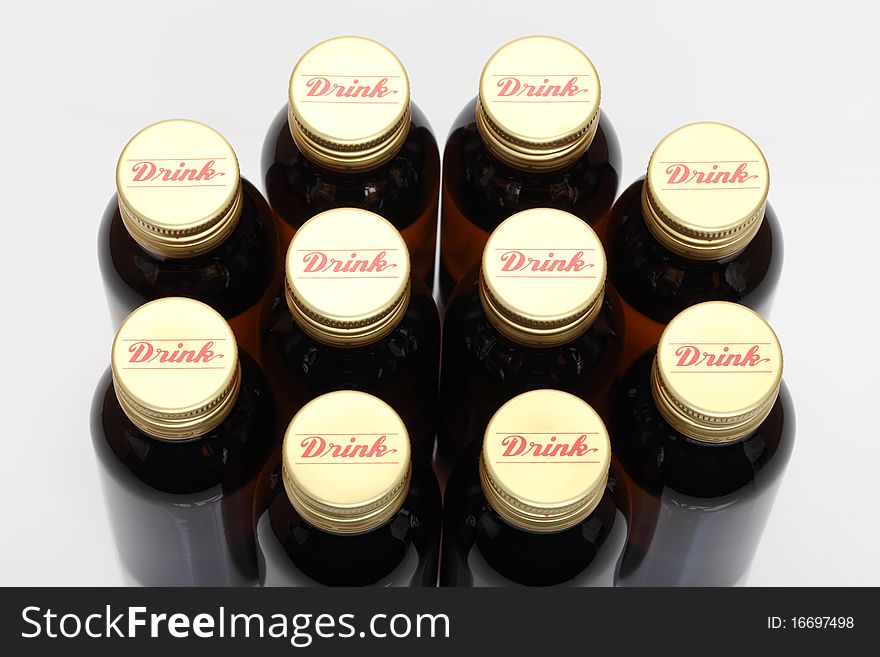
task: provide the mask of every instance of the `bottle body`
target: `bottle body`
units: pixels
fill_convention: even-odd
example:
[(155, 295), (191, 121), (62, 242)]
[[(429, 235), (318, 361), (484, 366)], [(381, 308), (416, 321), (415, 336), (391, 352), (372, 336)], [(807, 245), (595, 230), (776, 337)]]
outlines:
[(150, 436), (133, 424), (119, 405), (109, 371), (102, 377), (93, 402), (91, 425), (93, 445), (97, 455), (105, 497), (118, 550), (127, 574), (143, 586), (254, 586), (258, 580), (254, 506), (258, 474), (273, 447), (274, 425), (273, 400), (257, 363), (241, 352), (241, 385), (235, 405), (222, 423), (207, 433), (187, 440), (164, 440)]
[(385, 401), (401, 416), (409, 432), (414, 461), (429, 464), (433, 452), (436, 423), (436, 404), (440, 351), (440, 325), (435, 303), (422, 281), (412, 275), (411, 280), (412, 292), (407, 309), (399, 323), (389, 334), (372, 343), (353, 347), (336, 346), (323, 343), (304, 333), (292, 316), (282, 286), (272, 301), (266, 305), (261, 322), (262, 359), (268, 376), (276, 392), (279, 414), (285, 424), (301, 406), (318, 396), (336, 390), (357, 390), (369, 393)]
[(491, 232), (506, 218), (520, 211), (537, 207), (556, 208), (572, 213), (590, 224), (602, 239), (608, 212), (617, 193), (621, 168), (620, 146), (610, 122), (604, 114), (600, 115), (598, 129), (589, 147), (576, 162), (559, 171), (536, 173), (517, 170), (499, 161), (488, 152), (478, 132), (475, 117), (476, 98), (468, 104), (455, 121), (444, 149), (441, 220), (440, 277), (441, 300), (448, 300), (456, 283), (479, 261), (485, 244)]
[(564, 344), (555, 346), (525, 346), (502, 335), (487, 317), (481, 304), (479, 285), (480, 268), (477, 264), (460, 282), (450, 300), (444, 322), (442, 375), (438, 416), (438, 456), (449, 464), (455, 463), (471, 439), (480, 435), (494, 413), (503, 404), (522, 392), (539, 388), (552, 388), (569, 392), (587, 401), (603, 419), (607, 418), (613, 386), (613, 380), (623, 344), (620, 315), (613, 301), (606, 296), (601, 310), (592, 325), (578, 337)]
[(240, 346), (254, 357), (258, 357), (257, 337), (260, 308), (266, 298), (272, 278), (279, 266), (276, 231), (271, 211), (257, 189), (246, 180), (242, 180), (243, 196), (242, 210), (236, 226), (227, 239), (207, 253), (187, 258), (162, 257), (146, 250), (130, 235), (122, 221), (116, 195), (110, 202), (104, 214), (99, 233), (98, 256), (114, 329), (136, 308), (149, 301), (168, 296), (183, 296), (201, 301), (215, 308), (230, 324)]
[(743, 438), (728, 444), (707, 444), (688, 438), (670, 426), (653, 402), (650, 382), (653, 351), (639, 358), (621, 380), (612, 421), (612, 445), (618, 464), (618, 488), (626, 493), (619, 500), (628, 525), (627, 544), (616, 573), (617, 586), (731, 586), (744, 582), (793, 447), (795, 428), (793, 407), (784, 383), (769, 415), (756, 430)]
[(441, 520), (441, 504), (438, 484), (429, 466), (414, 466), (408, 492), (402, 505), (392, 517), (380, 526), (360, 534), (340, 535), (321, 530), (305, 521), (292, 505), (280, 483), (280, 475), (274, 479), (279, 482), (271, 503), (259, 519), (257, 531), (261, 555), (261, 582), (266, 586), (380, 586), (413, 587), (436, 586)]
[(769, 314), (782, 269), (783, 249), (780, 226), (773, 209), (768, 205), (761, 226), (748, 244), (739, 252), (718, 260), (698, 261), (678, 255), (660, 243), (648, 228), (643, 213), (641, 198), (644, 179), (640, 179), (625, 190), (612, 209), (608, 221), (606, 243), (610, 284), (619, 296), (627, 334), (627, 342), (621, 362), (621, 375), (640, 354), (655, 347), (667, 323), (682, 310), (698, 303), (717, 300), (734, 302), (747, 306), (765, 317)]
[(440, 579), (441, 586), (464, 586), (479, 587), (502, 586), (612, 586), (615, 566), (625, 540), (625, 523), (615, 507), (610, 492), (606, 492), (594, 510), (577, 525), (557, 532), (539, 533), (517, 528), (505, 521), (490, 505), (483, 492), (478, 471), (481, 441), (475, 439), (454, 469), (446, 488), (444, 533)]
[(406, 141), (392, 161), (370, 171), (348, 173), (333, 171), (312, 163), (297, 146), (290, 132), (287, 105), (280, 111), (270, 128), (263, 147), (262, 168), (268, 199), (276, 215), (283, 253), (299, 226), (316, 214), (333, 208), (354, 207), (370, 210), (386, 218), (400, 231), (410, 251), (413, 271), (424, 281), (428, 289), (432, 289), (435, 257), (440, 169), (439, 149), (428, 121), (418, 108), (412, 103), (412, 121)]

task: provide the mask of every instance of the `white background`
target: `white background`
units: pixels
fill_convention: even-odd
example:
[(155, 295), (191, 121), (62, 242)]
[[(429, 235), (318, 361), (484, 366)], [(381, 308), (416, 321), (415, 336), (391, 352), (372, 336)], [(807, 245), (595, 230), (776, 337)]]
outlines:
[(751, 573), (751, 585), (880, 585), (880, 448), (877, 272), (880, 249), (878, 202), (878, 4), (865, 2), (780, 2), (741, 0), (720, 3), (514, 2), (442, 2), (425, 11), (420, 2), (167, 2), (154, 0), (132, 3), (4, 2), (0, 14), (0, 282), (0, 364), (0, 585), (117, 584), (123, 580), (108, 525), (88, 432), (89, 405), (95, 384), (108, 363), (112, 334), (96, 259), (96, 233), (101, 213), (114, 191), (114, 168), (121, 148), (140, 127), (165, 118), (196, 118), (218, 129), (235, 147), (245, 176), (261, 187), (259, 157), (266, 128), (286, 100), (287, 79), (296, 59), (312, 44), (338, 34), (359, 34), (379, 40), (395, 51), (409, 71), (414, 99), (429, 118), (441, 143), (462, 106), (475, 94), (482, 65), (497, 47), (518, 36), (546, 33), (568, 39), (592, 57), (602, 81), (602, 107), (617, 129), (624, 155), (623, 188), (643, 172), (652, 148), (670, 129), (694, 120), (718, 120), (738, 126), (757, 141), (769, 160), (772, 176), (770, 200), (784, 226), (785, 270), (771, 319), (784, 344), (787, 381), (797, 406), (798, 442)]

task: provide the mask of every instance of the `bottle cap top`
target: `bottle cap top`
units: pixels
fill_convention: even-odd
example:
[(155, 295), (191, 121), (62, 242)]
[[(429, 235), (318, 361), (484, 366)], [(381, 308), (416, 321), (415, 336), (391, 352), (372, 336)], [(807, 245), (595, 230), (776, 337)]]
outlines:
[(207, 433), (222, 422), (235, 404), (240, 384), (240, 369), (236, 342), (233, 333), (223, 317), (210, 307), (193, 299), (169, 297), (147, 303), (132, 312), (119, 328), (112, 346), (111, 365), (115, 393), (124, 412), (135, 425), (146, 433), (159, 438), (181, 440)]
[(676, 430), (698, 441), (716, 443), (732, 442), (749, 434), (763, 422), (775, 404), (781, 383), (783, 364), (783, 355), (777, 336), (762, 317), (746, 307), (729, 302), (713, 301), (692, 306), (673, 318), (660, 338), (652, 372), (652, 395), (659, 411)]
[(320, 396), (303, 406), (291, 421), (284, 438), (282, 475), (284, 488), (292, 505), (303, 519), (322, 530), (339, 534), (362, 533), (378, 527), (398, 512), (408, 492), (410, 476), (410, 445), (406, 427), (395, 411), (383, 401), (366, 393), (354, 391), (337, 391)]
[(293, 70), (289, 85), (289, 122), (292, 136), (300, 149), (309, 159), (327, 168), (345, 171), (374, 169), (391, 160), (398, 152), (407, 138), (411, 121), (409, 80), (402, 64), (392, 52), (377, 42), (361, 37), (348, 36), (329, 39), (316, 45), (303, 55)]
[(599, 504), (606, 488), (611, 454), (609, 436), (602, 421), (590, 405), (579, 398), (561, 391), (541, 389), (524, 393), (510, 400), (497, 411), (486, 428), (480, 465), (481, 484), (489, 504), (506, 520), (517, 527), (536, 532), (555, 532), (574, 526), (585, 519)]
[(684, 126), (667, 135), (655, 149), (649, 161), (647, 175), (642, 194), (642, 208), (648, 228), (663, 245), (679, 255), (698, 260), (717, 260), (733, 254), (745, 247), (760, 228), (764, 216), (769, 186), (769, 172), (766, 160), (757, 145), (742, 132), (724, 124), (704, 122)]
[(396, 228), (380, 216), (368, 211), (354, 208), (338, 208), (321, 213), (311, 218), (299, 228), (290, 244), (286, 262), (287, 302), (292, 315), (303, 330), (318, 341), (339, 346), (358, 346), (375, 342), (392, 331), (406, 312), (410, 296), (410, 262), (406, 245)]
[(236, 226), (241, 213), (243, 195), (237, 158), (229, 143), (218, 132), (203, 124), (188, 120), (166, 120), (151, 125), (138, 132), (123, 149), (117, 164), (116, 179), (120, 214), (127, 231), (144, 249), (161, 256), (183, 258), (205, 253), (224, 241)]
[(537, 208), (520, 212), (503, 221), (490, 236), (484, 249), (481, 270), (481, 301), (488, 318), (499, 331), (516, 342), (533, 346), (550, 346), (563, 344), (576, 338), (591, 326), (602, 308), (606, 270), (605, 256), (599, 239), (587, 223), (569, 213), (557, 209)]
[(476, 116), (477, 127), (488, 149), (501, 161), (515, 168), (529, 170), (551, 170), (563, 168), (580, 157), (590, 145), (598, 127), (599, 119), (600, 84), (597, 73), (591, 61), (575, 46), (559, 39), (545, 36), (529, 36), (512, 41), (494, 53), (482, 72)]

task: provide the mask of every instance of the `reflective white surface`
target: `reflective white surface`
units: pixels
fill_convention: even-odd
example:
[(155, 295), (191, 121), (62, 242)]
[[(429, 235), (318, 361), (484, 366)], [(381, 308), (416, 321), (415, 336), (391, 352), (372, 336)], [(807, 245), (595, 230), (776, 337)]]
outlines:
[(336, 2), (312, 4), (304, 15), (298, 3), (184, 3), (156, 1), (149, 4), (107, 3), (89, 5), (36, 2), (5, 4), (0, 29), (0, 179), (3, 191), (2, 316), (2, 440), (0, 487), (3, 528), (0, 544), (0, 585), (120, 584), (124, 581), (113, 543), (88, 433), (88, 415), (93, 389), (107, 365), (112, 335), (96, 258), (97, 223), (113, 191), (116, 159), (125, 142), (140, 128), (163, 118), (194, 118), (219, 130), (236, 149), (244, 176), (262, 188), (259, 159), (266, 128), (286, 99), (288, 76), (298, 57), (315, 42), (338, 34), (363, 34), (389, 45), (407, 66), (414, 99), (428, 116), (441, 143), (457, 113), (475, 93), (482, 65), (496, 47), (520, 35), (548, 33), (573, 41), (593, 59), (602, 80), (602, 106), (618, 131), (625, 163), (621, 189), (643, 173), (653, 146), (671, 129), (696, 119), (729, 122), (749, 134), (763, 150), (772, 169), (770, 199), (784, 227), (785, 269), (770, 321), (781, 338), (786, 358), (785, 378), (797, 407), (798, 442), (751, 572), (750, 585), (880, 585), (877, 465), (879, 461), (877, 328), (880, 318), (875, 280), (880, 234), (876, 204), (880, 139), (875, 125), (879, 93), (868, 66), (880, 60), (877, 5), (855, 1), (769, 3), (752, 0), (722, 6), (702, 3), (447, 2), (425, 17), (412, 2)]

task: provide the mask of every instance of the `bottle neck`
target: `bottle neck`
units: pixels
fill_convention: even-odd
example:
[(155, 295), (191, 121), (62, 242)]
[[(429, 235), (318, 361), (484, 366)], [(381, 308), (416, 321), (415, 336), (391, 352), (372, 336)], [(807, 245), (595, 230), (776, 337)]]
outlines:
[(297, 118), (291, 108), (288, 112), (288, 123), (292, 138), (299, 149), (307, 159), (318, 166), (340, 173), (362, 173), (378, 169), (392, 161), (401, 150), (408, 137), (412, 121), (411, 107), (408, 107), (403, 116), (385, 133), (373, 139), (358, 143), (341, 142), (314, 134)]
[(518, 170), (546, 173), (562, 170), (572, 165), (582, 157), (592, 143), (599, 126), (599, 114), (598, 110), (588, 125), (579, 132), (549, 141), (530, 141), (519, 138), (505, 130), (502, 126), (492, 121), (481, 100), (478, 96), (476, 104), (476, 125), (484, 145), (492, 155), (506, 165)]
[(641, 208), (646, 225), (651, 233), (663, 246), (679, 256), (698, 261), (716, 261), (735, 255), (745, 249), (760, 229), (766, 211), (766, 202), (762, 205), (742, 223), (724, 230), (712, 230), (689, 227), (664, 210), (647, 178), (642, 185)]
[(651, 392), (656, 407), (665, 420), (676, 430), (688, 437), (699, 442), (710, 444), (725, 444), (739, 441), (754, 432), (764, 421), (770, 413), (778, 398), (779, 387), (772, 391), (757, 407), (741, 413), (729, 415), (714, 414), (710, 411), (695, 409), (684, 400), (677, 397), (665, 382), (655, 357), (651, 371)]
[(604, 302), (604, 286), (599, 290), (595, 299), (587, 308), (573, 315), (559, 319), (543, 321), (526, 317), (505, 307), (503, 300), (496, 298), (491, 292), (481, 271), (479, 282), (479, 297), (482, 308), (488, 320), (505, 337), (521, 345), (532, 347), (552, 347), (564, 345), (582, 336), (594, 323), (601, 312)]
[(403, 292), (387, 306), (377, 309), (373, 314), (358, 320), (349, 320), (327, 317), (311, 310), (299, 299), (288, 278), (285, 284), (285, 298), (288, 309), (293, 319), (303, 332), (311, 338), (326, 345), (345, 348), (356, 348), (376, 343), (387, 336), (397, 328), (405, 315), (411, 298), (411, 282), (407, 283)]
[(236, 228), (242, 212), (244, 201), (242, 185), (240, 179), (231, 202), (205, 221), (193, 226), (177, 228), (161, 225), (137, 213), (125, 203), (122, 196), (118, 195), (118, 206), (123, 224), (130, 235), (145, 250), (158, 256), (170, 258), (180, 258), (195, 257), (212, 251), (224, 242)]
[(596, 481), (594, 485), (584, 497), (573, 502), (569, 505), (550, 510), (536, 507), (525, 500), (521, 500), (511, 495), (492, 479), (485, 464), (484, 457), (481, 457), (479, 468), (480, 483), (484, 495), (492, 508), (511, 525), (530, 532), (543, 533), (553, 533), (563, 531), (581, 523), (590, 516), (602, 500), (608, 481), (608, 470)]
[(113, 383), (117, 400), (125, 415), (138, 429), (155, 438), (172, 441), (189, 439), (209, 433), (217, 427), (227, 418), (237, 402), (241, 384), (241, 367), (238, 363), (232, 381), (217, 397), (201, 407), (186, 411), (180, 411), (149, 407), (138, 402), (137, 398), (127, 392), (123, 383), (114, 372)]

